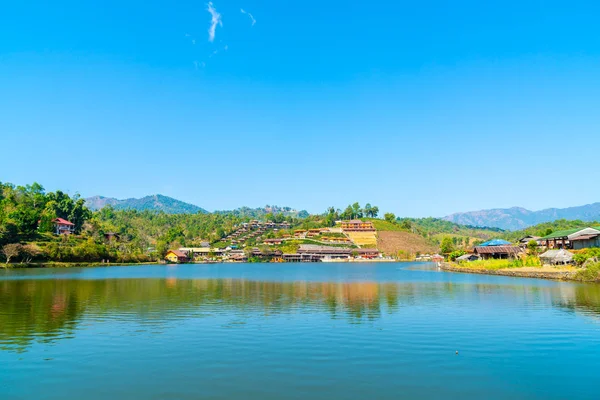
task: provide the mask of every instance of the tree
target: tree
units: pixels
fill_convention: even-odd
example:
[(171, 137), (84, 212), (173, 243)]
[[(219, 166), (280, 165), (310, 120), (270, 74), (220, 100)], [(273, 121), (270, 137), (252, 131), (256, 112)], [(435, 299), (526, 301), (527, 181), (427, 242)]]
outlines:
[(363, 214), (362, 210), (359, 203), (357, 202), (355, 202), (351, 207), (352, 211), (352, 215), (351, 218), (353, 219), (358, 218), (362, 218)]
[(457, 258), (462, 256), (466, 254), (467, 253), (463, 250), (456, 250), (449, 253), (448, 257), (451, 261), (455, 261)]
[(395, 214), (391, 213), (386, 213), (384, 214), (384, 218), (387, 222), (394, 223), (396, 219), (396, 218)]
[(370, 203), (367, 203), (364, 208), (364, 213), (366, 217), (372, 217), (372, 207)]
[(2, 252), (4, 255), (6, 259), (7, 266), (10, 262), (11, 258), (19, 256), (19, 255), (21, 251), (21, 245), (17, 243), (13, 243), (11, 244), (7, 244), (2, 247)]
[(341, 218), (345, 220), (349, 220), (353, 218), (353, 210), (352, 206), (349, 205), (344, 211), (341, 215)]
[(412, 224), (408, 219), (404, 219), (401, 224), (401, 227), (403, 230), (410, 231), (408, 232), (412, 231)]
[(537, 254), (538, 249), (538, 245), (537, 241), (533, 240), (530, 240), (527, 244), (527, 248), (530, 254)]
[(442, 240), (440, 246), (440, 250), (442, 254), (449, 254), (453, 252), (454, 250), (454, 244), (451, 237), (445, 236)]
[(371, 216), (372, 218), (376, 218), (378, 216), (379, 212), (379, 208), (377, 206), (373, 206), (371, 209)]
[(29, 264), (33, 259), (37, 257), (42, 253), (40, 248), (35, 244), (27, 244), (23, 246), (22, 245), (21, 253), (23, 258), (23, 262), (27, 264)]

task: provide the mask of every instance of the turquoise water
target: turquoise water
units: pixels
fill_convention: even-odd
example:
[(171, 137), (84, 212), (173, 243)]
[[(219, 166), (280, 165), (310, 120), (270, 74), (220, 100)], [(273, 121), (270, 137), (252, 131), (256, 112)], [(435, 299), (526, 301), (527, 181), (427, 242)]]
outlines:
[(393, 264), (233, 264), (20, 270), (0, 271), (0, 399), (241, 399), (396, 399), (400, 398), (523, 399), (597, 399), (599, 391), (598, 371), (600, 351), (600, 286), (504, 277), (446, 273), (427, 263)]

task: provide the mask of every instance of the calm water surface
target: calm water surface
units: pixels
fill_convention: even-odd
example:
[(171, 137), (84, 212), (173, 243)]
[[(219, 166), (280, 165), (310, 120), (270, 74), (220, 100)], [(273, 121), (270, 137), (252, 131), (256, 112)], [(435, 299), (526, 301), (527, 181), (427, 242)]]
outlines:
[(0, 399), (246, 399), (379, 399), (422, 398), (598, 399), (600, 388), (600, 286), (503, 277), (447, 273), (439, 271), (430, 264), (273, 264), (157, 266), (0, 271)]

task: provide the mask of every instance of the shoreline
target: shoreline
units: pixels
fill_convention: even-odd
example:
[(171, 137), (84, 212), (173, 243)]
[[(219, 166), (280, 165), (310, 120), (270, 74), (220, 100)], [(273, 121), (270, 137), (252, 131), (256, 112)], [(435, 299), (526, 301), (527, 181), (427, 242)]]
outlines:
[(11, 269), (24, 269), (47, 268), (56, 268), (99, 267), (122, 266), (132, 266), (147, 265), (160, 264), (157, 262), (150, 262), (128, 263), (121, 263), (83, 262), (51, 262), (32, 263), (24, 264), (22, 263), (0, 264), (0, 269), (8, 270)]
[(515, 277), (541, 279), (564, 281), (581, 282), (580, 280), (575, 279), (577, 271), (565, 270), (552, 270), (544, 268), (534, 268), (526, 269), (516, 268), (492, 270), (477, 268), (468, 268), (446, 263), (442, 263), (439, 268), (449, 272), (466, 273), (484, 275), (489, 275)]

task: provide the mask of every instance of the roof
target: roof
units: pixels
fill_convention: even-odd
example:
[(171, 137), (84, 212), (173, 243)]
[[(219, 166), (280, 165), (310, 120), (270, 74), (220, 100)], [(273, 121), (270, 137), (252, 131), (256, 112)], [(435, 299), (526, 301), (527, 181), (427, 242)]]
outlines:
[(458, 261), (468, 260), (472, 258), (472, 257), (479, 258), (479, 256), (475, 254), (466, 254), (462, 256), (461, 256), (455, 259)]
[(511, 243), (505, 240), (501, 239), (494, 239), (483, 243), (478, 246), (480, 247), (495, 246), (499, 246), (510, 245)]
[(379, 250), (375, 248), (361, 248), (357, 249), (353, 249), (352, 252), (356, 252), (359, 254), (379, 254)]
[(554, 232), (541, 238), (542, 239), (547, 240), (545, 239), (565, 238), (586, 228), (577, 228), (566, 230), (562, 230)]
[(188, 258), (187, 254), (183, 253), (182, 251), (176, 250), (170, 250), (166, 253), (172, 253), (176, 255), (178, 257)]
[(478, 246), (474, 248), (475, 253), (480, 254), (501, 254), (499, 253), (508, 254), (517, 254), (522, 251), (519, 247), (510, 245), (512, 246)]
[(540, 256), (541, 259), (546, 259), (556, 261), (561, 261), (565, 262), (567, 261), (571, 261), (573, 257), (573, 253), (570, 252), (563, 249), (559, 249), (561, 250), (549, 250), (542, 254)]
[(528, 235), (524, 237), (520, 239), (519, 238), (519, 242), (529, 241), (533, 240), (537, 240), (541, 238), (538, 236)]
[(352, 254), (353, 249), (325, 246), (314, 245), (310, 245), (302, 244), (298, 250), (298, 253), (302, 253), (325, 254)]
[(593, 239), (599, 236), (600, 236), (600, 232), (599, 234), (591, 234), (578, 236), (570, 240), (573, 241), (588, 240)]
[(62, 218), (56, 218), (56, 219), (52, 221), (59, 224), (68, 225), (76, 225), (71, 222)]

